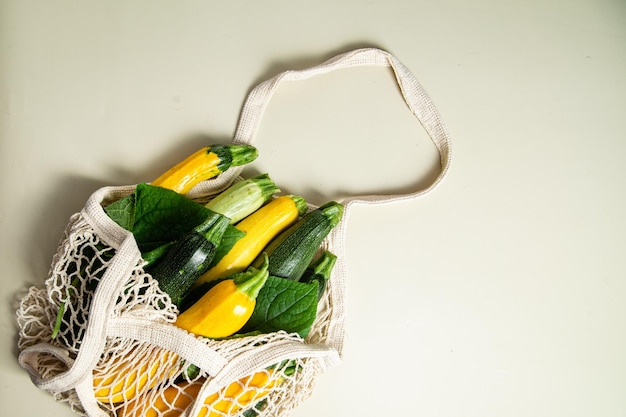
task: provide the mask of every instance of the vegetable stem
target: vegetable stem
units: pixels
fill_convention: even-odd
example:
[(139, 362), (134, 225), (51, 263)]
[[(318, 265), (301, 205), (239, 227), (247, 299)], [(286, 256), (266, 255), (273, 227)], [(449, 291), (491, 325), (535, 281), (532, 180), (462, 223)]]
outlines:
[[(66, 308), (66, 303), (65, 301), (60, 304), (59, 309), (56, 316), (55, 323), (51, 337), (51, 339), (55, 339), (58, 335), (61, 329)], [(79, 285), (79, 277), (75, 277), (71, 282), (71, 287), (68, 288), (68, 294), (73, 291), (75, 287)]]
[(268, 270), (269, 263), (267, 255), (263, 252), (263, 266), (259, 269), (250, 266), (245, 272), (236, 274), (233, 278), (238, 290), (252, 299), (256, 299), (260, 290), (265, 284), (269, 275)]
[[(220, 215), (215, 216), (217, 217), (212, 216), (200, 225), (195, 229), (200, 233), (205, 236), (206, 240), (213, 242), (217, 247), (226, 229), (230, 224), (230, 218)], [(213, 219), (209, 219), (212, 217), (214, 217)]]
[(62, 302), (57, 313), (55, 323), (51, 337), (51, 339), (55, 339), (57, 337), (61, 327), (63, 318), (65, 311), (66, 303)]
[(332, 253), (328, 251), (324, 251), (317, 261), (315, 261), (312, 266), (312, 270), (315, 274), (319, 274), (324, 276), (324, 278), (328, 279), (338, 257)]
[(206, 237), (207, 240), (219, 243), (224, 232), (226, 228), (230, 223), (230, 219), (218, 213), (210, 212), (207, 218), (200, 224), (194, 228), (194, 231)]
[(289, 196), (294, 202), (297, 208), (299, 216), (300, 216), (304, 215), (307, 211), (308, 210), (308, 206), (304, 198), (294, 195), (289, 195)]
[(341, 219), (344, 209), (343, 205), (333, 201), (332, 201), (323, 205), (319, 208), (327, 219), (332, 227), (337, 225)]
[(318, 300), (323, 294), (326, 287), (326, 283), (330, 278), (333, 269), (337, 260), (337, 256), (329, 251), (328, 250), (324, 250), (318, 259), (312, 262), (310, 266), (305, 271), (299, 281), (305, 283), (310, 283), (316, 281), (318, 282)]
[(228, 145), (232, 159), (231, 166), (238, 166), (245, 165), (253, 161), (257, 158), (258, 154), (258, 150), (250, 145), (234, 145), (230, 144), (232, 145)]

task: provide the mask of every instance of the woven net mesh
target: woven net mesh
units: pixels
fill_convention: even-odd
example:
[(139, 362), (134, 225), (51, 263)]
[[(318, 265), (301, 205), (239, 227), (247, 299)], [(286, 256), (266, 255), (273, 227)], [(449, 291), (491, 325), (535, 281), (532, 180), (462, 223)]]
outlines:
[[(205, 398), (197, 398), (203, 386), (210, 383), (212, 378), (208, 373), (163, 347), (136, 339), (107, 336), (97, 362), (93, 369), (93, 394), (100, 408), (111, 416), (179, 416), (196, 401), (201, 403), (197, 416), (225, 416), (242, 414), (248, 416), (285, 416), (311, 394), (316, 377), (324, 370), (317, 358), (302, 357), (286, 360), (255, 370), (243, 377), (228, 381), (205, 393)], [(86, 336), (91, 316), (91, 305), (99, 283), (116, 254), (116, 250), (101, 239), (79, 212), (71, 217), (53, 260), (49, 276), (43, 289), (32, 287), (22, 299), (17, 312), (19, 331), (18, 346), (20, 350), (43, 343), (62, 348), (68, 357), (61, 360), (57, 355), (42, 353), (30, 364), (43, 380), (70, 371), (70, 365), (79, 353)], [(140, 258), (117, 293), (108, 314), (112, 317), (135, 317), (161, 323), (174, 323), (178, 312), (167, 294), (161, 291), (157, 283), (142, 267), (143, 262)], [(259, 347), (287, 341), (304, 342), (298, 335), (279, 332), (222, 340), (200, 338), (204, 344), (228, 361)], [(306, 342), (324, 343), (329, 299), (328, 292), (320, 301), (319, 313)], [(66, 390), (51, 392), (56, 400), (68, 403), (71, 409), (81, 414), (85, 413), (85, 407), (75, 389), (71, 387)]]

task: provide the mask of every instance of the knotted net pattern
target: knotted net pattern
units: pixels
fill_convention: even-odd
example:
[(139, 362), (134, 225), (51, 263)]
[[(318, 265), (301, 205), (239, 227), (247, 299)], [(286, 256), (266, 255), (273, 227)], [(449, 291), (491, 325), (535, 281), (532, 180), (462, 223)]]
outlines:
[[(92, 370), (93, 394), (100, 411), (110, 416), (181, 416), (198, 402), (196, 415), (217, 416), (237, 415), (245, 412), (250, 416), (285, 416), (311, 394), (316, 378), (325, 368), (317, 358), (301, 354), (252, 371), (244, 376), (226, 379), (203, 398), (197, 398), (203, 386), (210, 383), (214, 376), (196, 366), (189, 360), (156, 344), (137, 339), (105, 335), (102, 350)], [(80, 212), (71, 217), (54, 257), (44, 288), (31, 287), (21, 302), (17, 312), (19, 330), (18, 347), (19, 351), (41, 344), (48, 344), (62, 351), (64, 357), (43, 352), (30, 365), (43, 381), (70, 372), (88, 334), (93, 299), (103, 276), (117, 253), (115, 248), (105, 243)], [(173, 323), (178, 313), (177, 308), (149, 274), (143, 270), (143, 261), (139, 259), (114, 296), (107, 314), (111, 318), (136, 318), (155, 323)], [(280, 332), (223, 340), (199, 339), (228, 362), (262, 347), (289, 342), (306, 343), (298, 335)], [(324, 343), (325, 320), (329, 317), (323, 312), (329, 309), (329, 289), (320, 302), (320, 312), (306, 341), (313, 343)], [(51, 392), (56, 400), (68, 403), (71, 409), (80, 414), (92, 415), (73, 387), (64, 390)]]

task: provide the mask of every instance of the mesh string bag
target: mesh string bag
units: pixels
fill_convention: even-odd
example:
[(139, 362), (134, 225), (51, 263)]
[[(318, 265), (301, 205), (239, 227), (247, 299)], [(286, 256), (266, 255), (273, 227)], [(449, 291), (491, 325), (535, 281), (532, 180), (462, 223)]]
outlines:
[[(319, 303), (316, 318), (306, 338), (282, 331), (217, 340), (196, 336), (175, 326), (178, 309), (145, 269), (145, 263), (131, 232), (124, 230), (104, 213), (104, 206), (134, 192), (135, 186), (103, 187), (92, 194), (81, 211), (71, 216), (53, 259), (44, 287), (30, 287), (17, 309), (19, 364), (28, 371), (34, 384), (81, 415), (92, 417), (169, 416), (285, 416), (310, 396), (321, 373), (340, 362), (343, 354), (346, 312), (345, 301), (347, 269), (343, 258), (350, 208), (356, 204), (378, 204), (420, 197), (435, 188), (446, 175), (451, 157), (448, 134), (435, 107), (413, 75), (390, 53), (374, 47), (344, 53), (308, 69), (284, 72), (260, 84), (251, 91), (243, 105), (233, 144), (252, 144), (267, 105), (280, 82), (302, 80), (337, 69), (368, 65), (385, 66), (392, 70), (407, 105), (433, 141), (440, 154), (441, 172), (428, 187), (404, 194), (356, 196), (343, 200), (344, 212), (342, 219), (323, 242), (320, 250), (329, 250), (337, 255), (337, 264)], [(188, 194), (189, 198), (204, 202), (241, 178), (241, 167), (233, 167), (218, 177), (200, 183)]]

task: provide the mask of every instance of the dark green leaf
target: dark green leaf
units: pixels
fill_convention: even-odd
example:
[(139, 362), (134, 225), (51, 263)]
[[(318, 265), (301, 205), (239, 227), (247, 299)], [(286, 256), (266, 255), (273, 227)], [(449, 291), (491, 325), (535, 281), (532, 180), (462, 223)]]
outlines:
[(124, 229), (131, 231), (134, 223), (135, 205), (135, 194), (131, 194), (105, 207), (104, 209), (108, 216)]
[(247, 332), (257, 330), (263, 332), (272, 332), (280, 330), (284, 330), (290, 333), (297, 332), (302, 338), (306, 337), (316, 316), (318, 286), (318, 282), (306, 283), (297, 282), (278, 277), (270, 276), (258, 295), (254, 312), (242, 331)]
[(212, 211), (181, 194), (166, 189), (145, 184), (139, 184), (136, 188), (134, 225), (132, 230), (141, 252), (149, 251), (165, 244), (175, 241), (204, 221)]

